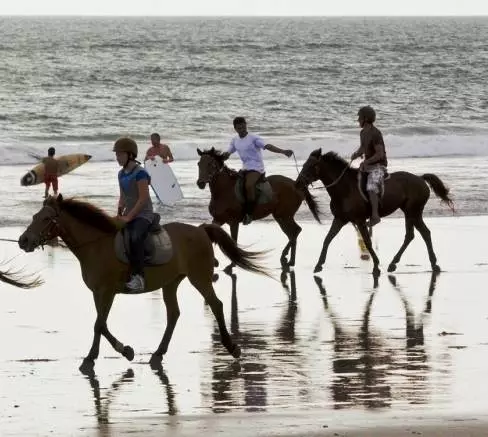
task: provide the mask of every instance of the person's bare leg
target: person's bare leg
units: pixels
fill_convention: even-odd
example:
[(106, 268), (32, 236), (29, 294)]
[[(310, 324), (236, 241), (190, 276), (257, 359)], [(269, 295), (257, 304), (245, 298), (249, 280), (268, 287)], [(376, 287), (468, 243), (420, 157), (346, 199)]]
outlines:
[(379, 200), (378, 195), (374, 192), (369, 190), (368, 194), (370, 199), (372, 210), (371, 218), (369, 222), (369, 226), (372, 227), (379, 223), (380, 223), (381, 219), (379, 215)]

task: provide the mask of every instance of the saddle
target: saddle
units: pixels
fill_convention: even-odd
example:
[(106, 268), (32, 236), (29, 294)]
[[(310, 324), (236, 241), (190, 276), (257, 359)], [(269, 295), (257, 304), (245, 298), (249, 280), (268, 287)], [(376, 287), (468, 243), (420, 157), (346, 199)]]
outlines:
[[(358, 189), (361, 196), (369, 205), (370, 202), (369, 197), (367, 191), (367, 184), (368, 172), (358, 171)], [(386, 169), (385, 171), (384, 182), (385, 182), (390, 178), (390, 174)], [(384, 186), (382, 191), (379, 196), (380, 203), (384, 195)]]
[[(144, 243), (145, 253), (145, 265), (148, 266), (161, 265), (170, 261), (173, 256), (173, 247), (170, 236), (164, 227), (160, 223), (161, 215), (156, 213), (155, 212), (154, 217), (149, 229), (149, 234)], [(123, 229), (117, 232), (115, 237), (114, 246), (117, 259), (125, 264), (129, 264), (128, 254), (130, 246), (129, 241), (129, 234)]]
[[(262, 174), (256, 183), (256, 204), (265, 204), (271, 202), (273, 198), (273, 191), (271, 185), (264, 174)], [(237, 174), (237, 180), (235, 186), (235, 194), (239, 202), (243, 205), (246, 203), (245, 182), (245, 176), (246, 172), (241, 170)]]

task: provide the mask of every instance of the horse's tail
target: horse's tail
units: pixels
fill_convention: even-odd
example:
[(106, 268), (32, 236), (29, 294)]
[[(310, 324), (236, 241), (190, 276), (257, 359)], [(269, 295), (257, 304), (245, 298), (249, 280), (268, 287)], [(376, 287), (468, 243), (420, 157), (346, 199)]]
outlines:
[(434, 174), (423, 174), (421, 177), (428, 183), (434, 192), (436, 196), (440, 197), (442, 202), (446, 203), (448, 207), (452, 210), (453, 214), (455, 211), (453, 201), (449, 196), (449, 188), (446, 187), (439, 177)]
[(0, 281), (14, 286), (20, 288), (25, 289), (29, 289), (34, 288), (40, 286), (43, 282), (41, 278), (35, 277), (31, 279), (24, 278), (20, 278), (18, 273), (0, 271)]
[(320, 216), (321, 211), (320, 210), (315, 198), (310, 192), (307, 186), (303, 185), (297, 186), (299, 185), (296, 185), (299, 190), (304, 194), (305, 198), (305, 200), (313, 216), (318, 223), (321, 223)]
[(230, 236), (230, 235), (218, 226), (213, 224), (203, 224), (201, 225), (212, 242), (217, 244), (223, 253), (236, 265), (242, 269), (267, 276), (274, 279), (270, 272), (266, 268), (262, 267), (255, 262), (259, 261), (266, 253), (266, 251), (247, 251), (240, 248)]

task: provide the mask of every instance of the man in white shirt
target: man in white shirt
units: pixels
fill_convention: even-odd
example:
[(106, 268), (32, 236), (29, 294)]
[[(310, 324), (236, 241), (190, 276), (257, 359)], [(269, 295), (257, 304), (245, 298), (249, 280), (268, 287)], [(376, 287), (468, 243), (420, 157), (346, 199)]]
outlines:
[(233, 121), (234, 128), (238, 135), (232, 139), (227, 152), (224, 153), (224, 159), (228, 159), (232, 153), (237, 152), (242, 162), (245, 181), (245, 193), (246, 197), (245, 214), (242, 223), (246, 225), (251, 223), (256, 199), (255, 187), (260, 178), (264, 175), (265, 171), (262, 155), (262, 150), (268, 150), (274, 153), (279, 153), (289, 157), (293, 154), (293, 150), (283, 150), (271, 144), (265, 144), (262, 138), (254, 134), (248, 133), (246, 121), (244, 117), (236, 117)]

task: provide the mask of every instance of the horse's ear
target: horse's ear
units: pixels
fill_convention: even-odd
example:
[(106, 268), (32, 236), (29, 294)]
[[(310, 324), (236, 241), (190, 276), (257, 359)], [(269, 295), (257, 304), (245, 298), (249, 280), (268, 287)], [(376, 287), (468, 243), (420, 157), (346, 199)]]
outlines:
[(315, 158), (320, 158), (322, 153), (321, 148), (317, 149), (312, 152), (311, 152), (310, 156), (317, 157)]
[(59, 204), (60, 203), (63, 201), (63, 197), (61, 193), (59, 193), (56, 198), (56, 200)]
[(214, 153), (215, 153), (215, 148), (213, 145), (212, 148), (209, 150)]
[(203, 153), (199, 148), (197, 148), (197, 152), (199, 156), (202, 156), (202, 152)]

